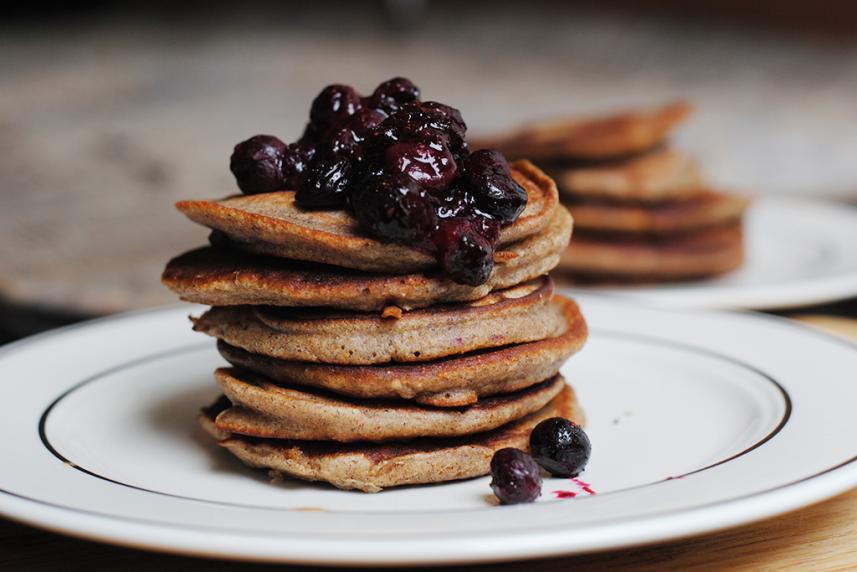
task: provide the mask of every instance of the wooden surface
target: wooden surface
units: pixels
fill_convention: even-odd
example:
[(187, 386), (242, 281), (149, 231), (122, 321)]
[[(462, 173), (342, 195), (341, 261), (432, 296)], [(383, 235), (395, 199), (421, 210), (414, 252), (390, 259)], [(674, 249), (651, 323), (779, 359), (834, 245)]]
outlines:
[[(750, 570), (857, 570), (857, 489), (821, 504), (761, 522), (706, 536), (671, 543), (576, 557), (478, 566), (470, 569), (492, 572), (570, 572), (624, 568), (654, 572), (666, 569), (695, 570), (719, 569)], [(0, 519), (0, 570), (65, 570), (71, 565), (81, 570), (170, 571), (174, 570), (215, 572), (222, 570), (267, 568), (267, 566), (204, 560), (150, 553), (98, 544), (59, 536)], [(857, 319), (818, 314), (798, 314), (793, 317), (857, 340)], [(854, 301), (836, 306), (853, 316)], [(312, 570), (306, 567), (277, 567), (292, 572)]]

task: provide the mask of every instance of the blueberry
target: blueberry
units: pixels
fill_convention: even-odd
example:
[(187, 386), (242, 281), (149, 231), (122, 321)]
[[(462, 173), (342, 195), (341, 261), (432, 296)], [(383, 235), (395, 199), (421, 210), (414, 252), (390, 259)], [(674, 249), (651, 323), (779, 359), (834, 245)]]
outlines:
[(534, 502), (541, 494), (541, 487), (542, 481), (538, 465), (530, 455), (523, 451), (513, 448), (504, 448), (499, 450), (493, 455), (490, 464), (492, 480), (490, 485), (494, 493), (502, 504), (514, 504)]
[(376, 127), (377, 127), (386, 119), (387, 115), (371, 108), (364, 107), (360, 109), (348, 120), (347, 124), (358, 137), (365, 138), (371, 134)]
[(438, 148), (420, 142), (400, 142), (392, 145), (386, 149), (385, 154), (384, 169), (389, 172), (399, 172), (407, 175), (426, 188), (440, 189), (450, 184), (457, 174), (457, 166), (452, 156), (446, 148), (442, 146)]
[(352, 87), (338, 84), (333, 84), (324, 88), (313, 101), (310, 112), (310, 121), (315, 130), (322, 133), (332, 128), (341, 126), (362, 107), (361, 99)]
[(406, 78), (396, 77), (379, 84), (369, 99), (369, 105), (375, 109), (379, 109), (389, 114), (393, 113), (401, 108), (405, 104), (419, 100), (420, 94), (419, 88)]
[(281, 168), (284, 181), (284, 188), (291, 190), (296, 190), (301, 186), (305, 178), (311, 162), (316, 152), (316, 148), (310, 144), (304, 143), (293, 143), (288, 146), (284, 153)]
[(441, 265), (454, 281), (471, 286), (479, 286), (487, 281), (494, 267), (493, 255), (494, 251), (492, 244), (474, 226), (474, 222), (465, 218), (454, 218), (441, 221), (433, 234), (432, 239), (437, 247)]
[(495, 217), (504, 224), (512, 223), (525, 208), (527, 203), (527, 194), (512, 178), (507, 161), (498, 151), (484, 149), (473, 152), (464, 159), (461, 170), (463, 183), (474, 195), (477, 204), (481, 210)]
[(465, 136), (467, 127), (459, 110), (450, 106), (438, 102), (431, 101), (419, 103), (419, 109), (433, 119), (435, 124), (441, 127), (447, 133), (447, 143), (453, 154), (458, 159), (465, 157), (467, 153), (467, 145), (465, 142)]
[(341, 207), (346, 204), (354, 171), (353, 161), (348, 156), (327, 153), (315, 158), (295, 196), (297, 204), (306, 208), (318, 208)]
[(361, 225), (378, 238), (406, 244), (413, 244), (422, 242), (435, 225), (436, 216), (425, 192), (412, 178), (399, 174), (387, 173), (380, 177), (369, 177), (364, 180), (351, 197), (351, 205), (355, 215)]
[(564, 418), (557, 417), (541, 421), (533, 430), (530, 437), (530, 449), (533, 456), (540, 465), (555, 476), (574, 477), (583, 471), (591, 455), (591, 444), (587, 435), (578, 425)]
[(287, 147), (280, 139), (269, 135), (257, 135), (236, 145), (230, 159), (230, 169), (235, 177), (238, 185), (242, 192), (246, 194), (252, 194), (276, 191), (284, 188), (285, 182), (282, 170), (282, 166)]
[(416, 108), (406, 108), (394, 113), (384, 120), (376, 129), (377, 144), (384, 148), (397, 142), (420, 142), (437, 146), (446, 145), (450, 142), (450, 134), (445, 123)]

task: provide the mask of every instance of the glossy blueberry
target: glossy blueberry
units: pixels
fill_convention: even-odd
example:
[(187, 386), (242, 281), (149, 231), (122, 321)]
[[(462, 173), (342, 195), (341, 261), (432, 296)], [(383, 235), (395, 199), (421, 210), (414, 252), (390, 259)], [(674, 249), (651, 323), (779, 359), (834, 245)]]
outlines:
[(462, 176), (462, 182), (474, 195), (476, 203), (481, 210), (497, 218), (501, 223), (506, 224), (513, 222), (525, 208), (527, 203), (527, 195), (523, 188), (515, 182), (511, 175), (507, 161), (502, 154), (494, 150), (483, 149), (473, 152), (464, 159), (461, 170)]
[(388, 172), (399, 172), (407, 175), (424, 187), (430, 189), (441, 189), (449, 185), (457, 175), (457, 168), (454, 158), (444, 146), (435, 147), (419, 142), (399, 142), (388, 147), (385, 152), (384, 169)]
[(502, 504), (514, 504), (534, 502), (541, 494), (542, 481), (538, 465), (530, 455), (523, 451), (513, 448), (504, 448), (497, 451), (491, 459), (490, 465), (492, 480), (490, 485), (494, 493)]
[(270, 192), (283, 189), (285, 183), (282, 171), (282, 166), (287, 147), (280, 139), (269, 135), (257, 135), (236, 145), (230, 159), (230, 168), (241, 191), (246, 194), (252, 194)]
[(320, 208), (341, 207), (346, 204), (354, 170), (352, 161), (348, 156), (328, 153), (316, 157), (306, 174), (305, 180), (298, 190), (295, 197), (297, 204), (306, 208)]
[(472, 286), (480, 285), (486, 282), (493, 269), (494, 263), (493, 259), (494, 251), (493, 246), (486, 237), (482, 235), (472, 221), (465, 218), (454, 218), (440, 221), (433, 235), (432, 239), (438, 250), (439, 259), (442, 267), (456, 282)]
[(302, 185), (310, 166), (312, 160), (316, 152), (316, 148), (310, 144), (302, 143), (293, 143), (288, 145), (283, 155), (281, 167), (284, 183), (284, 188), (290, 190), (297, 190)]
[(422, 243), (435, 225), (436, 216), (424, 190), (410, 177), (394, 173), (386, 173), (380, 177), (367, 177), (352, 195), (351, 202), (352, 209), (360, 224), (374, 236), (386, 240), (408, 244)]
[(362, 107), (361, 99), (352, 87), (338, 84), (333, 84), (324, 88), (313, 101), (310, 112), (310, 121), (314, 129), (320, 134), (332, 128), (341, 126), (357, 111)]
[(389, 114), (393, 113), (400, 109), (405, 104), (419, 100), (420, 94), (419, 88), (406, 78), (400, 77), (396, 77), (379, 84), (369, 99), (369, 105), (375, 109), (379, 109)]
[(534, 428), (530, 437), (530, 449), (533, 456), (540, 465), (555, 476), (574, 477), (583, 471), (591, 455), (591, 444), (589, 438), (580, 426), (564, 418), (556, 417), (542, 421)]

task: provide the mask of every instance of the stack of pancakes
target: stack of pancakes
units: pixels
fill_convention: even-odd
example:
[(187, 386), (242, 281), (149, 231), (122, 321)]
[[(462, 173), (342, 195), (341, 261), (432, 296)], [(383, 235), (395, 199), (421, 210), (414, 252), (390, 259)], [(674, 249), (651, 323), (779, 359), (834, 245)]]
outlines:
[(510, 158), (526, 156), (541, 163), (556, 179), (563, 201), (573, 212), (576, 227), (574, 246), (563, 255), (559, 268), (580, 282), (650, 282), (700, 278), (727, 272), (739, 266), (743, 260), (742, 217), (748, 202), (745, 198), (710, 190), (694, 160), (685, 154), (666, 146), (665, 141), (670, 132), (689, 115), (690, 107), (682, 102), (666, 106), (589, 119), (562, 120), (531, 126), (480, 144), (498, 148)]
[(487, 474), (492, 453), (503, 447), (527, 448), (530, 429), (542, 419), (559, 416), (583, 422), (573, 393), (558, 372), (563, 362), (583, 345), (588, 331), (576, 303), (553, 294), (553, 283), (546, 273), (557, 264), (571, 237), (572, 216), (560, 205), (554, 181), (527, 161), (512, 164), (512, 176), (528, 192), (528, 207), (514, 223), (504, 227), (489, 282), (475, 287), (455, 283), (439, 271), (433, 258), (413, 249), (366, 238), (346, 211), (304, 211), (295, 206), (293, 192), (238, 196), (216, 201), (185, 201), (176, 205), (187, 217), (214, 230), (212, 246), (188, 252), (169, 262), (162, 281), (185, 300), (214, 306), (194, 321), (194, 329), (217, 338), (219, 352), (232, 365), (214, 373), (224, 395), (202, 412), (201, 423), (220, 444), (249, 465), (308, 480), (325, 481), (342, 488), (374, 492), (390, 486), (455, 480)]

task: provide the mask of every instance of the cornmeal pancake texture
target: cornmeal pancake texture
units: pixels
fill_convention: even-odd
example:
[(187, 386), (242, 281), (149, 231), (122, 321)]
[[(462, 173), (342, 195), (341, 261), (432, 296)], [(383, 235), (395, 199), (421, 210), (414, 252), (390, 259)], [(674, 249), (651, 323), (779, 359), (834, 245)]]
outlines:
[(744, 196), (713, 190), (706, 182), (698, 164), (691, 156), (668, 147), (667, 137), (691, 112), (690, 106), (680, 101), (668, 105), (598, 117), (550, 121), (522, 129), (486, 143), (514, 157), (526, 156), (542, 161), (556, 180), (562, 203), (573, 213), (576, 231), (574, 239), (558, 264), (560, 276), (576, 282), (623, 282), (632, 283), (698, 279), (731, 271), (740, 266), (744, 259), (742, 221), (749, 202)]
[[(543, 287), (522, 298), (506, 298), (481, 305), (467, 304), (432, 308), (405, 313), (398, 319), (385, 318), (377, 314), (360, 314), (304, 317), (270, 313), (250, 307), (227, 307), (213, 308), (194, 321), (194, 329), (251, 352), (281, 359), (333, 364), (366, 365), (393, 362), (417, 362), (489, 348), (538, 340), (558, 335), (567, 327), (562, 305), (550, 302), (550, 288)], [(500, 294), (491, 294), (492, 298), (500, 298)]]
[(310, 481), (323, 481), (343, 489), (354, 489), (374, 493), (389, 487), (440, 482), (477, 477), (488, 473), (491, 458), (496, 451), (505, 447), (528, 449), (530, 431), (538, 422), (551, 417), (562, 416), (583, 425), (585, 420), (571, 388), (564, 384), (559, 393), (541, 409), (493, 430), (461, 437), (443, 438), (421, 438), (400, 442), (382, 443), (341, 443), (330, 441), (304, 441), (256, 438), (231, 434), (218, 428), (214, 421), (224, 409), (231, 407), (229, 399), (221, 399), (199, 417), (203, 428), (223, 446), (249, 466), (268, 469), (275, 474), (282, 474)]
[(621, 201), (656, 202), (686, 198), (696, 194), (703, 186), (703, 180), (698, 165), (692, 157), (672, 149), (659, 148), (638, 156), (596, 164), (555, 167), (551, 172), (557, 182), (561, 197), (573, 199), (609, 199)]
[(370, 399), (404, 399), (438, 407), (457, 407), (474, 404), (482, 397), (512, 392), (531, 386), (554, 375), (565, 361), (584, 346), (587, 336), (587, 326), (576, 302), (556, 296), (553, 303), (561, 306), (565, 321), (564, 330), (555, 337), (472, 352), (456, 356), (417, 363), (364, 366), (325, 364), (283, 360), (249, 352), (220, 341), (217, 346), (222, 356), (233, 365), (259, 374), (278, 384), (303, 386), (325, 390), (348, 397)]
[(216, 427), (227, 432), (258, 437), (287, 439), (336, 441), (340, 442), (401, 440), (419, 437), (453, 437), (491, 430), (542, 408), (561, 391), (565, 384), (561, 377), (556, 376), (520, 391), (484, 399), (475, 404), (461, 408), (438, 408), (399, 401), (355, 400), (300, 388), (275, 385), (261, 376), (237, 369), (223, 368), (217, 370), (215, 376), (224, 393), (234, 406), (219, 413), (215, 421)]
[(683, 233), (695, 230), (727, 225), (740, 220), (749, 202), (745, 197), (710, 191), (702, 191), (687, 199), (645, 204), (638, 204), (623, 202), (597, 201), (577, 201), (568, 203), (568, 208), (572, 211), (577, 228), (580, 232), (594, 231), (613, 233), (665, 235)]
[(526, 158), (534, 161), (579, 160), (601, 160), (639, 153), (660, 145), (671, 131), (691, 113), (691, 108), (686, 102), (675, 102), (663, 106), (627, 111), (605, 116), (551, 120), (521, 128), (500, 136), (473, 142), (472, 148), (487, 147), (497, 149), (511, 159)]
[(496, 253), (494, 270), (485, 284), (474, 287), (456, 283), (438, 271), (400, 275), (362, 272), (280, 258), (255, 256), (226, 248), (207, 247), (188, 252), (170, 261), (162, 274), (162, 282), (186, 301), (215, 306), (260, 305), (311, 307), (325, 306), (364, 311), (378, 311), (391, 304), (408, 310), (441, 303), (477, 300), (493, 290), (510, 287), (545, 274), (556, 266), (571, 237), (572, 217), (564, 207), (554, 209), (551, 221), (542, 232), (507, 246)]
[[(402, 274), (430, 269), (438, 266), (434, 257), (409, 247), (373, 239), (360, 232), (356, 219), (345, 210), (320, 211), (301, 209), (295, 205), (295, 192), (281, 192), (236, 196), (217, 201), (181, 201), (175, 206), (191, 220), (223, 233), (240, 249), (259, 254), (320, 263), (364, 271)], [(558, 209), (558, 194), (553, 180), (527, 160), (511, 164), (512, 177), (527, 191), (528, 201), (525, 210), (514, 222), (501, 229), (500, 246), (509, 245), (545, 231), (555, 220), (555, 214)]]
[(667, 281), (699, 278), (727, 272), (740, 266), (744, 258), (743, 232), (740, 223), (729, 226), (715, 228), (659, 240), (587, 238), (583, 236), (576, 239), (573, 248), (569, 248), (563, 256), (560, 268), (572, 272), (576, 276), (597, 282), (626, 281)]

